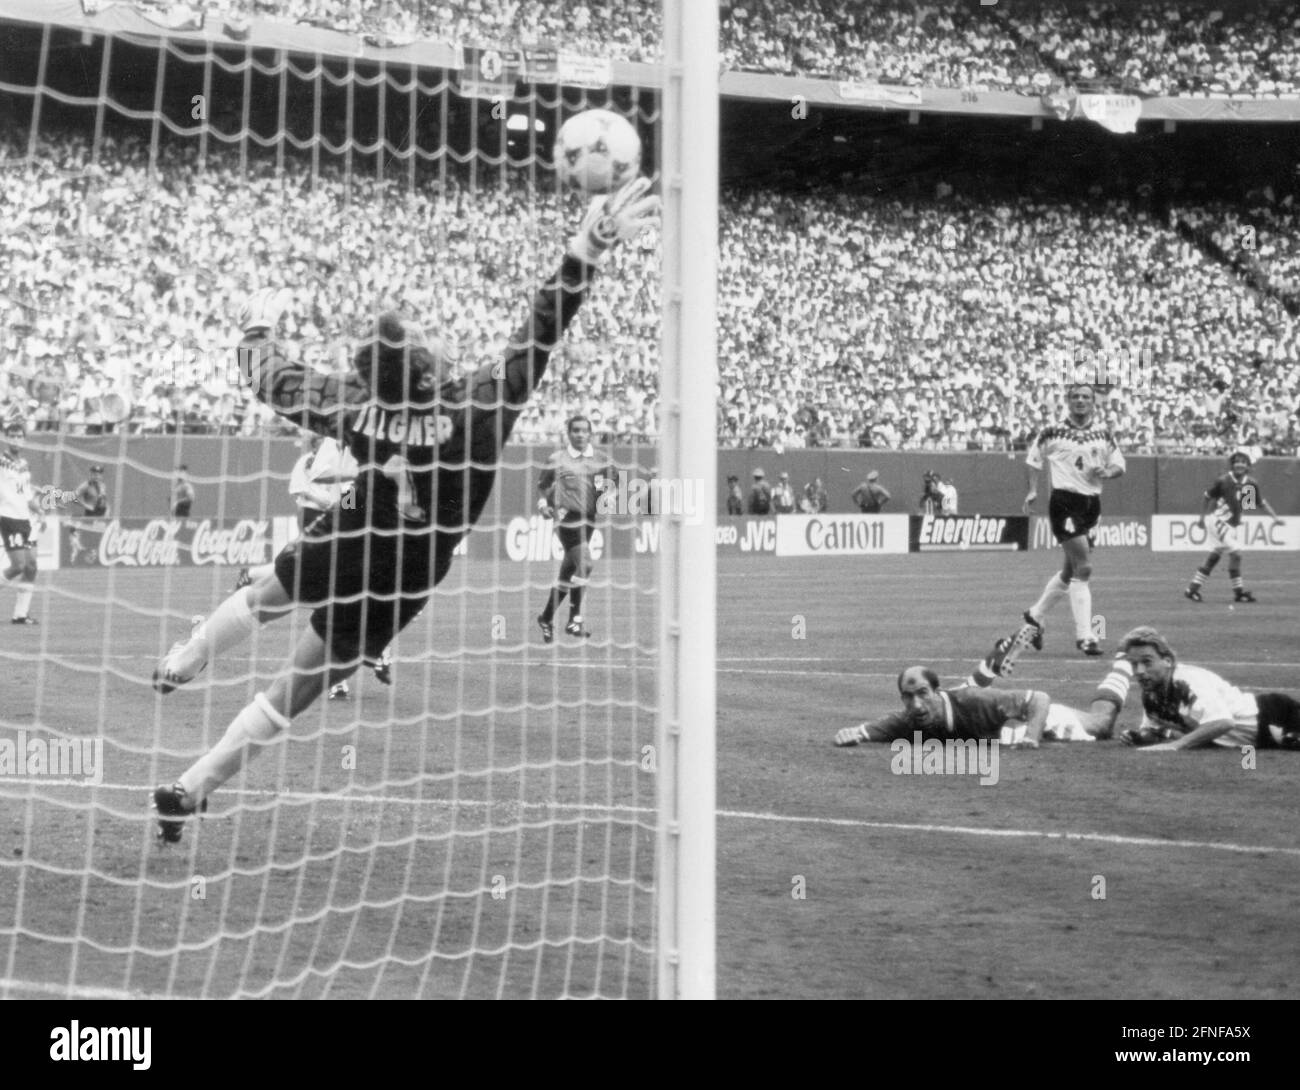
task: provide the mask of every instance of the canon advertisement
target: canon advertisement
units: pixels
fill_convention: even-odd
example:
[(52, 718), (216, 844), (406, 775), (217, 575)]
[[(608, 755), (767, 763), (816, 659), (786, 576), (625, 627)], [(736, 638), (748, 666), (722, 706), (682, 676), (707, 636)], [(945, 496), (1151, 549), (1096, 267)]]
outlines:
[(906, 553), (908, 549), (908, 516), (904, 515), (781, 515), (776, 518), (776, 555), (810, 557)]

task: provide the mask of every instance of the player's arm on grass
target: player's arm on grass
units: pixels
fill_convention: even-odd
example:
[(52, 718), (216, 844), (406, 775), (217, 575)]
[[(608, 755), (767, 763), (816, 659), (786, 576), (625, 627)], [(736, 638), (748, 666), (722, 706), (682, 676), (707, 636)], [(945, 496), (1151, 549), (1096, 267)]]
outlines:
[(836, 746), (847, 747), (865, 743), (887, 743), (899, 738), (909, 738), (912, 727), (903, 715), (895, 713), (874, 721), (864, 722), (856, 726), (844, 728), (837, 732), (834, 742)]
[(1154, 745), (1143, 747), (1139, 752), (1166, 752), (1203, 747), (1211, 744), (1219, 737), (1233, 729), (1234, 723), (1231, 717), (1204, 722), (1193, 730), (1175, 739)]

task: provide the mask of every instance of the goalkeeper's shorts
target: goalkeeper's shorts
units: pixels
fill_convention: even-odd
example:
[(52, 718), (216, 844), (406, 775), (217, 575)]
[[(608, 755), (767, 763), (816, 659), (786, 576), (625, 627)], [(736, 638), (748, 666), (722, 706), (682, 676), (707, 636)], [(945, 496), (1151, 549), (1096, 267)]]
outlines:
[(450, 569), (453, 552), (464, 535), (423, 528), (416, 532), (369, 527), (363, 510), (337, 507), (312, 523), (307, 533), (281, 552), (275, 562), (275, 573), (284, 588), (298, 604), (317, 607), (310, 616), (313, 629), (329, 646), (334, 660), (374, 659), (426, 605), (432, 591)]

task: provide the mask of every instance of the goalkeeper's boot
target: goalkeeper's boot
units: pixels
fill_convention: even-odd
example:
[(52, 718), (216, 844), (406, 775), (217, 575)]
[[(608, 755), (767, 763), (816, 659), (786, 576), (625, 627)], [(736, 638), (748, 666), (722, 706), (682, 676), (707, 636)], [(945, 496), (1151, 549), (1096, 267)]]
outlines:
[(191, 634), (189, 639), (175, 643), (154, 671), (152, 681), (154, 690), (163, 695), (167, 695), (182, 685), (187, 684), (206, 669), (207, 663), (206, 656), (196, 671), (189, 672), (181, 668), (179, 661), (180, 656), (196, 637), (205, 619), (202, 615), (194, 615), (191, 619)]
[(554, 625), (551, 621), (547, 621), (541, 614), (536, 619), (541, 631), (543, 639), (546, 644), (552, 643), (554, 639)]
[(328, 694), (328, 700), (346, 700), (350, 698), (350, 689), (347, 681), (343, 680), (331, 687)]
[(389, 652), (386, 648), (377, 661), (369, 663), (376, 679), (384, 685), (392, 685), (392, 660)]
[(1043, 623), (1035, 619), (1028, 609), (1023, 614), (1023, 619), (1025, 624), (1033, 629), (1030, 644), (1036, 652), (1043, 650), (1043, 642), (1045, 630)]
[(1201, 603), (1204, 601), (1202, 596), (1198, 587), (1194, 586), (1189, 586), (1184, 592), (1184, 597), (1194, 602)]
[(154, 794), (154, 808), (159, 815), (157, 838), (164, 843), (175, 843), (180, 841), (185, 819), (197, 813), (204, 813), (208, 809), (206, 800), (196, 806), (195, 801), (178, 781), (171, 785), (163, 785), (156, 788)]
[(1234, 602), (1251, 603), (1258, 602), (1252, 592), (1243, 589), (1235, 592), (1234, 597)]
[(573, 616), (565, 627), (565, 632), (573, 637), (581, 639), (590, 638), (591, 632), (585, 628), (583, 621), (581, 616)]
[(37, 626), (39, 623), (36, 619), (29, 616), (25, 616), (21, 617), (15, 617), (11, 619), (11, 625)]
[(1092, 638), (1082, 639), (1076, 641), (1076, 648), (1088, 657), (1100, 657), (1103, 653), (1097, 640)]
[(252, 580), (248, 567), (240, 568), (232, 593), (233, 594), (252, 584)]

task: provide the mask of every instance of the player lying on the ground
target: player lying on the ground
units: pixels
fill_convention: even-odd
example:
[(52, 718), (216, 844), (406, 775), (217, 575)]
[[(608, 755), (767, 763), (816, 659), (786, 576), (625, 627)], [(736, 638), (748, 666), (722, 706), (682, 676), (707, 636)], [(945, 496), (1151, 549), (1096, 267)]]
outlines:
[(1148, 752), (1181, 750), (1208, 746), (1274, 748), (1300, 748), (1300, 702), (1286, 693), (1274, 692), (1255, 694), (1242, 691), (1208, 669), (1179, 663), (1166, 639), (1154, 628), (1142, 626), (1127, 633), (1120, 644), (1141, 690), (1144, 717), (1139, 728), (1122, 732), (1121, 739)]
[[(1273, 517), (1275, 526), (1283, 521), (1264, 498), (1259, 485), (1249, 474), (1251, 459), (1248, 453), (1238, 450), (1230, 459), (1230, 471), (1214, 481), (1204, 494), (1202, 512), (1197, 525), (1206, 531), (1212, 550), (1204, 562), (1197, 570), (1183, 595), (1196, 602), (1203, 601), (1201, 589), (1224, 554), (1229, 556), (1229, 574), (1235, 602), (1254, 603), (1255, 596), (1244, 588), (1240, 542), (1243, 511), (1263, 508)], [(1207, 527), (1206, 517), (1213, 505), (1214, 510)]]
[(836, 732), (836, 746), (852, 746), (867, 742), (888, 743), (898, 739), (910, 740), (918, 730), (925, 739), (988, 739), (1016, 745), (1037, 746), (1040, 739), (1083, 740), (1090, 738), (1077, 720), (1079, 713), (1053, 705), (1046, 693), (1030, 690), (996, 690), (967, 686), (943, 689), (936, 673), (928, 667), (916, 666), (902, 670), (897, 682), (903, 710)]
[(30, 469), (22, 451), (22, 441), (26, 433), (26, 425), (20, 415), (7, 415), (4, 426), (4, 446), (0, 450), (0, 544), (4, 548), (8, 562), (0, 573), (0, 585), (13, 584), (18, 587), (11, 623), (15, 625), (37, 625), (37, 621), (29, 615), (38, 569), (32, 521), (40, 522), (40, 513), (32, 490)]
[(578, 310), (597, 265), (617, 241), (634, 239), (657, 220), (659, 198), (647, 195), (649, 180), (640, 177), (618, 192), (592, 201), (558, 268), (536, 294), (527, 320), (513, 335), (503, 359), (457, 379), (449, 372), (447, 354), (395, 314), (380, 315), (376, 337), (357, 352), (348, 376), (320, 375), (284, 358), (273, 338), (288, 294), (267, 289), (255, 294), (241, 313), (240, 371), (259, 397), (279, 413), (312, 430), (343, 438), (359, 464), (353, 503), (331, 511), (277, 558), (275, 578), (227, 599), (194, 634), (167, 654), (154, 677), (165, 692), (192, 679), (215, 657), (246, 638), (257, 625), (306, 604), (316, 607), (284, 673), (240, 712), (214, 747), (182, 774), (178, 783), (155, 790), (161, 840), (178, 841), (185, 817), (204, 807), (211, 792), (241, 771), (251, 749), (269, 744), (332, 683), (351, 675), (364, 657), (375, 657), (424, 606), (451, 566), (454, 549), (482, 514), (494, 483), (499, 459), (515, 423), (544, 374), (551, 353)]

